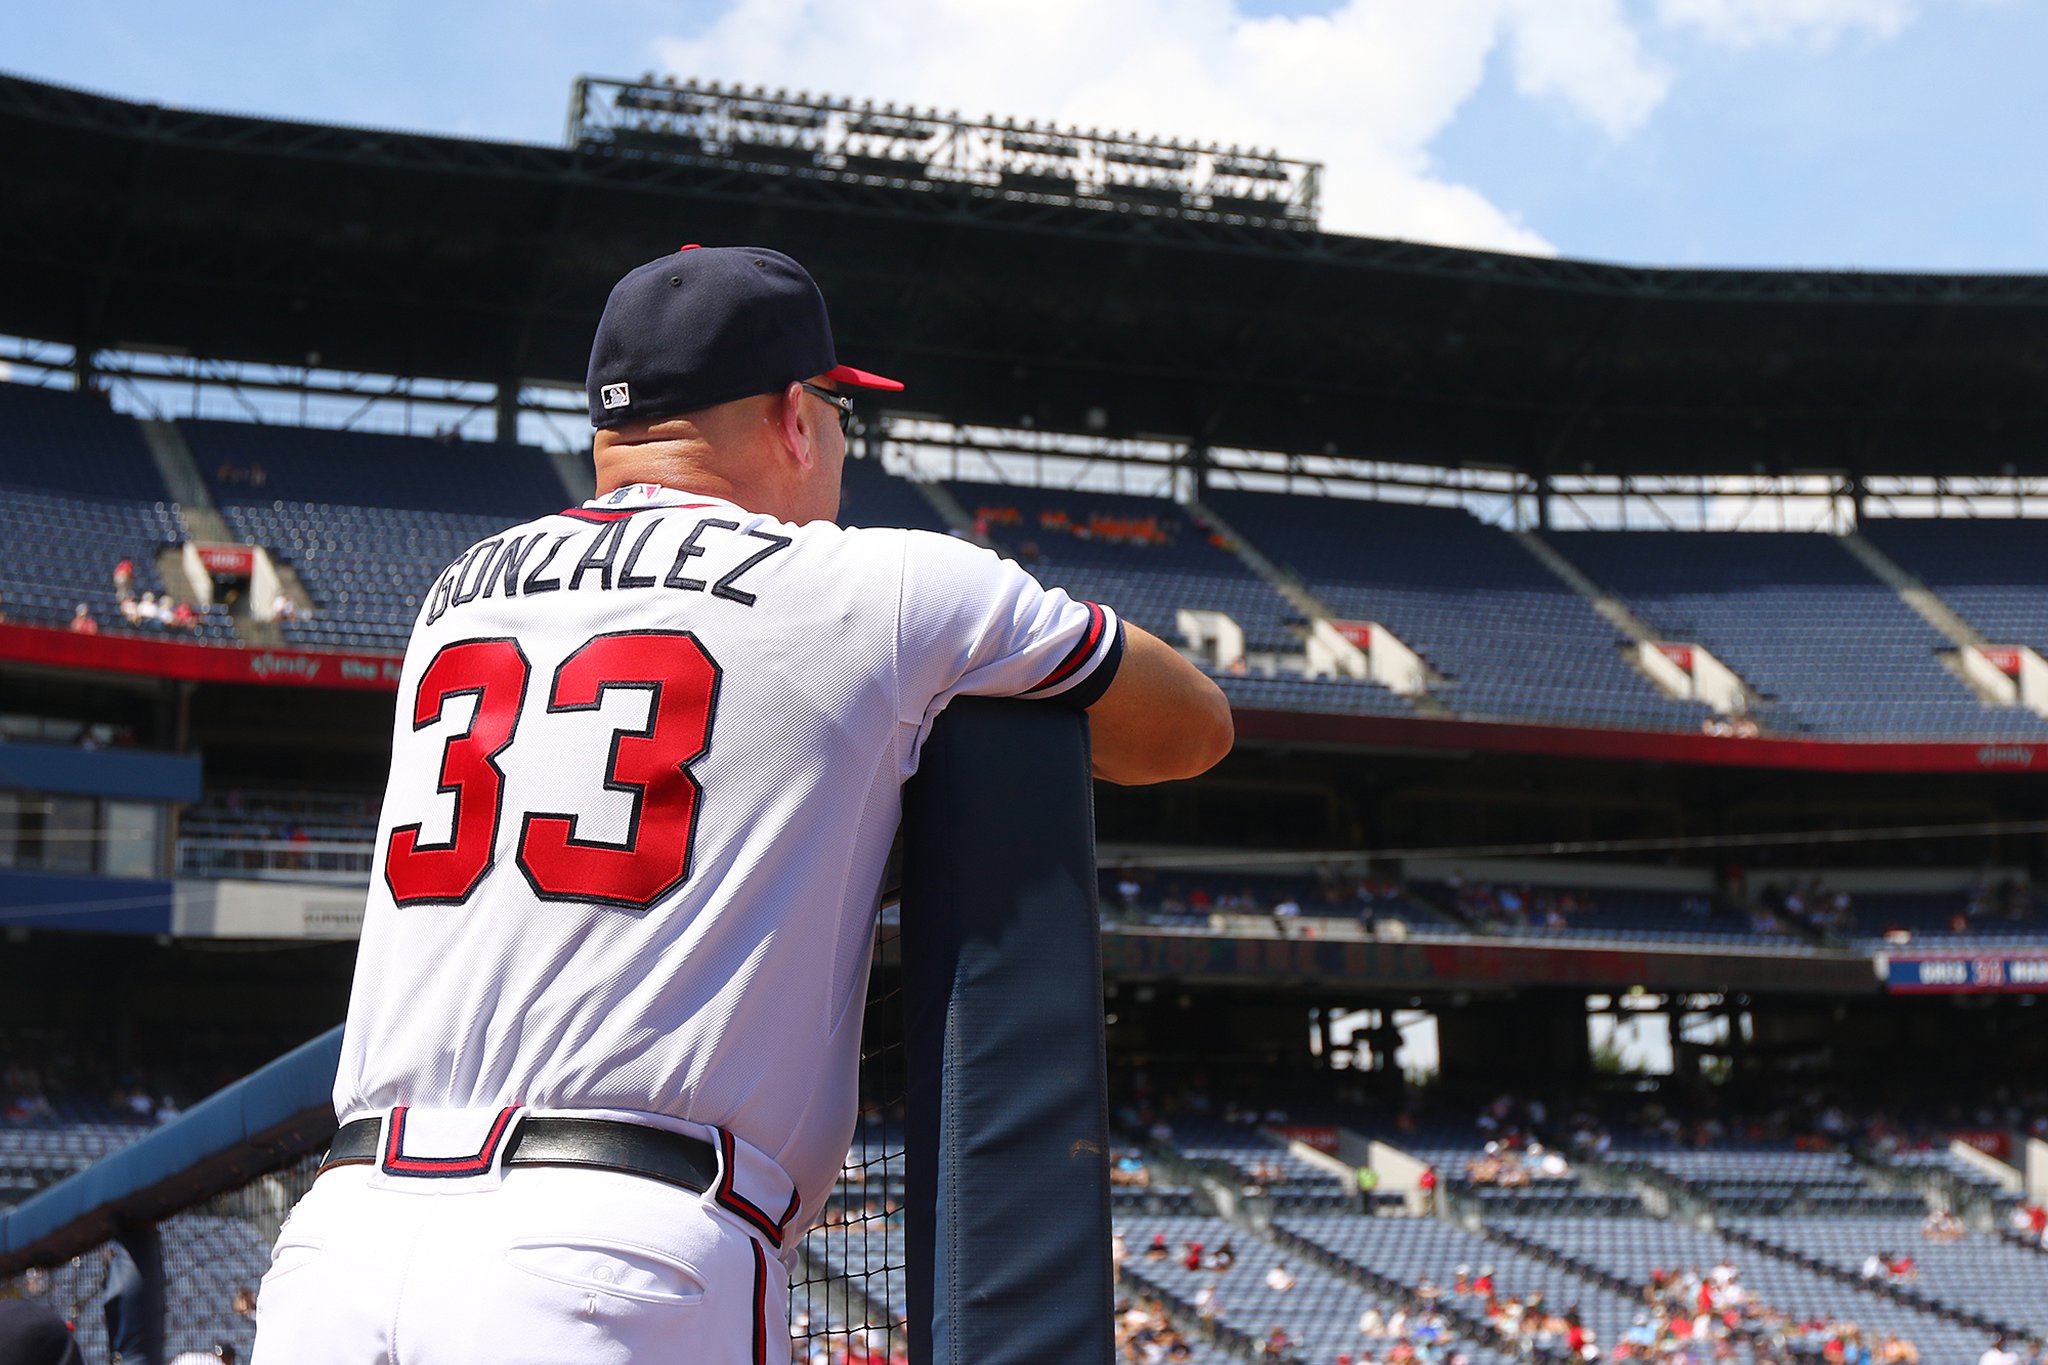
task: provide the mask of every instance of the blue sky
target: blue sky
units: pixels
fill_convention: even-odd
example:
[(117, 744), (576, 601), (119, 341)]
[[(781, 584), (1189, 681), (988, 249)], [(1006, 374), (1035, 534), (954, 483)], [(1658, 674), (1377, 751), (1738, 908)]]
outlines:
[(14, 8), (0, 34), (0, 69), (134, 98), (235, 111), (547, 142), (560, 140), (573, 77), (655, 70), (1014, 115), (1263, 145), (1327, 163), (1325, 225), (1341, 231), (1644, 263), (2048, 271), (2048, 86), (2032, 70), (2048, 46), (2048, 0), (1042, 0), (1027, 9), (971, 0), (869, 0), (858, 9), (806, 0), (453, 0), (300, 8), (243, 0), (190, 0), (176, 6), (73, 0)]

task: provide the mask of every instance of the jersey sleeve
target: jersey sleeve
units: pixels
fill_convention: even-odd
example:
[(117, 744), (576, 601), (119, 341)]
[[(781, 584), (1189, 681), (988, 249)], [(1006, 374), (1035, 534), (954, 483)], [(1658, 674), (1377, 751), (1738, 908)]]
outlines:
[(1124, 647), (1124, 624), (1109, 607), (1072, 598), (1062, 589), (1044, 587), (1018, 565), (963, 540), (922, 532), (905, 533), (898, 607), (897, 652), (900, 720), (919, 727), (919, 745), (929, 724), (953, 697), (963, 695), (1020, 697), (1085, 709), (1104, 693), (1120, 665)]

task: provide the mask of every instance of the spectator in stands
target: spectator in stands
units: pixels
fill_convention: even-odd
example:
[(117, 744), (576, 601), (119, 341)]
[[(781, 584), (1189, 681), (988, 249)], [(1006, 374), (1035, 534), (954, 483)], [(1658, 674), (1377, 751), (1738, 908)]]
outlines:
[(2013, 1350), (2004, 1336), (2000, 1336), (1980, 1355), (1978, 1365), (2021, 1365), (2021, 1360), (2018, 1354)]
[(143, 1360), (147, 1349), (148, 1327), (143, 1310), (145, 1288), (140, 1270), (125, 1249), (115, 1243), (101, 1247), (100, 1256), (105, 1276), (100, 1297), (100, 1305), (110, 1351), (115, 1360)]
[(167, 625), (172, 628), (189, 632), (196, 631), (198, 624), (198, 616), (190, 604), (181, 600), (176, 602)]
[(1287, 1292), (1296, 1286), (1297, 1279), (1284, 1260), (1278, 1262), (1270, 1269), (1265, 1277), (1265, 1283), (1268, 1289), (1277, 1292)]
[(1276, 1324), (1271, 1329), (1260, 1349), (1260, 1359), (1264, 1361), (1281, 1361), (1286, 1359), (1288, 1351), (1295, 1344), (1284, 1326)]
[(1145, 1251), (1145, 1259), (1149, 1262), (1161, 1262), (1169, 1259), (1171, 1254), (1164, 1233), (1155, 1233)]
[(1964, 1239), (1967, 1235), (1967, 1228), (1959, 1217), (1949, 1210), (1938, 1209), (1929, 1213), (1922, 1223), (1921, 1232), (1924, 1240), (1935, 1243), (1949, 1243)]
[(1434, 1165), (1426, 1165), (1416, 1180), (1423, 1214), (1434, 1213), (1438, 1180)]
[(69, 625), (70, 632), (86, 635), (95, 635), (99, 633), (98, 623), (91, 615), (86, 604), (81, 602), (77, 604)]
[(1293, 895), (1284, 893), (1272, 907), (1271, 914), (1276, 932), (1283, 938), (1287, 937), (1290, 924), (1301, 916), (1301, 907)]
[(134, 578), (134, 567), (131, 559), (123, 556), (114, 567), (112, 577), (117, 599), (130, 597)]
[(1377, 1305), (1368, 1305), (1361, 1315), (1358, 1326), (1360, 1334), (1372, 1340), (1384, 1339), (1387, 1334), (1387, 1321)]
[(1235, 1265), (1235, 1253), (1231, 1239), (1226, 1237), (1209, 1257), (1208, 1268), (1220, 1272), (1228, 1272)]
[(1379, 1181), (1379, 1174), (1368, 1164), (1357, 1167), (1354, 1176), (1360, 1214), (1372, 1215), (1374, 1197)]

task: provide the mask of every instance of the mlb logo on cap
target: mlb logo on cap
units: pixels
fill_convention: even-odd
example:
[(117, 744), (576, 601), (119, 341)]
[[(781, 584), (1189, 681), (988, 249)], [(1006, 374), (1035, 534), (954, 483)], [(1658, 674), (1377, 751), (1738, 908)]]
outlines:
[(763, 247), (688, 247), (632, 270), (614, 286), (594, 338), (587, 379), (591, 423), (598, 428), (658, 420), (757, 395), (779, 393), (789, 384), (823, 375), (841, 387), (901, 391), (901, 382), (839, 363), (822, 293), (803, 267), (784, 254)]

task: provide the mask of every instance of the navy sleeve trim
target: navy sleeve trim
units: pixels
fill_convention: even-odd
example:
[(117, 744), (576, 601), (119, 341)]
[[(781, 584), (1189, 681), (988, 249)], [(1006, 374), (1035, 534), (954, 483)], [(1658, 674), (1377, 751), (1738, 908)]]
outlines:
[(1112, 682), (1122, 662), (1126, 643), (1125, 623), (1118, 616), (1113, 636), (1100, 663), (1087, 677), (1071, 689), (1045, 700), (1077, 709), (1086, 709), (1100, 699)]

